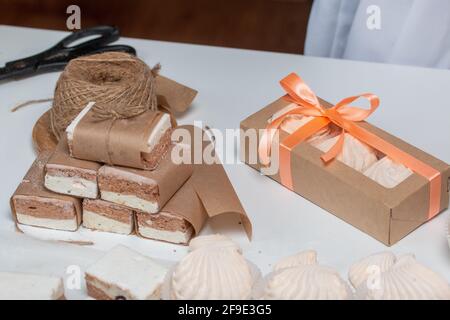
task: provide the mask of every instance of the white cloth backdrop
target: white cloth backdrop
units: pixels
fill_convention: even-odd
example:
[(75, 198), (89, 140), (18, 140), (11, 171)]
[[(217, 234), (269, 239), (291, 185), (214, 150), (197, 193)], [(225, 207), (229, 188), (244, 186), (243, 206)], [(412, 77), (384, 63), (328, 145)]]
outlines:
[(450, 69), (450, 0), (315, 0), (309, 22), (305, 51), (306, 55), (358, 60)]

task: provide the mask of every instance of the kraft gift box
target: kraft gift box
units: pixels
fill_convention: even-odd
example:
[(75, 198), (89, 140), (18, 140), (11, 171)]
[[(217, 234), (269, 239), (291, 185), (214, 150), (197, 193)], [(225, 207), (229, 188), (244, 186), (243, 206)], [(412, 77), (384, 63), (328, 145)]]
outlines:
[[(425, 178), (417, 174), (413, 174), (394, 188), (388, 189), (367, 177), (362, 173), (338, 161), (325, 164), (321, 158), (322, 152), (306, 142), (301, 142), (291, 152), (291, 172), (293, 184), (293, 191), (376, 239), (389, 246), (394, 244), (429, 220), (430, 194), (430, 182)], [(441, 195), (439, 213), (448, 208), (449, 198), (448, 180), (450, 175), (450, 169), (449, 165), (417, 148), (386, 132), (366, 122), (358, 122), (360, 126), (412, 156), (435, 169), (441, 174)], [(261, 138), (261, 130), (266, 128), (271, 117), (291, 103), (281, 98), (262, 109), (241, 122), (241, 155), (242, 161), (259, 171), (262, 166), (259, 158), (251, 163), (256, 151), (246, 134), (248, 129), (258, 129), (258, 145)], [(269, 177), (281, 183), (279, 172)], [(319, 99), (324, 108), (330, 108), (331, 104)], [(280, 130), (280, 141), (288, 135), (285, 131)]]

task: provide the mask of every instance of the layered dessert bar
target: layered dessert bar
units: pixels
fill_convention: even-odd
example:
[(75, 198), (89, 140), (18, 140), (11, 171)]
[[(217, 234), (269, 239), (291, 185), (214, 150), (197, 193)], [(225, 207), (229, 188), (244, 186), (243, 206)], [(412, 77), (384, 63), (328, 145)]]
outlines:
[(190, 223), (181, 216), (179, 215), (162, 211), (157, 214), (151, 214), (139, 212), (136, 212), (136, 227), (139, 235), (145, 238), (179, 244), (187, 245), (194, 233), (194, 231)]
[(134, 228), (134, 211), (130, 208), (98, 199), (97, 200), (85, 199), (83, 202), (83, 227), (95, 230), (123, 234), (127, 235), (132, 233)]
[(187, 245), (195, 233), (194, 226), (190, 223), (195, 223), (200, 229), (208, 218), (208, 216), (198, 196), (190, 179), (184, 184), (162, 209), (159, 214), (148, 214), (140, 212), (136, 212), (136, 233), (140, 236), (146, 238), (178, 244)]
[(75, 158), (128, 167), (150, 170), (156, 169), (159, 164), (160, 160), (168, 150), (171, 144), (172, 121), (170, 115), (166, 113), (158, 111), (147, 111), (140, 115), (127, 119), (122, 119), (98, 121), (92, 109), (96, 103), (89, 103), (72, 122), (66, 129), (66, 133), (70, 155)]
[(95, 162), (76, 159), (71, 157), (68, 148), (67, 141), (64, 137), (59, 143), (55, 151), (49, 160), (46, 166), (45, 185), (46, 188), (57, 193), (65, 194), (85, 198), (89, 198), (94, 199), (98, 197), (97, 172), (101, 165)]
[(4, 289), (0, 291), (0, 300), (64, 300), (64, 287), (62, 278), (57, 277), (29, 274), (5, 272), (0, 272), (0, 288)]
[(88, 294), (89, 296), (98, 300), (155, 300), (160, 298), (160, 291), (168, 269), (153, 260), (134, 251), (122, 245), (116, 247), (109, 252), (102, 258), (86, 270), (85, 276)]
[(17, 223), (39, 227), (67, 231), (76, 231), (81, 223), (81, 200), (71, 196), (54, 193), (48, 190), (44, 186), (44, 167), (52, 153), (42, 152), (38, 157), (20, 184), (11, 198), (11, 207), (13, 215)]
[(157, 213), (167, 202), (192, 174), (192, 165), (186, 164), (174, 164), (171, 160), (170, 152), (162, 159), (160, 164), (156, 170), (150, 171), (121, 167), (103, 166), (99, 171), (98, 180), (101, 197), (103, 200), (119, 204), (142, 211), (146, 213)]

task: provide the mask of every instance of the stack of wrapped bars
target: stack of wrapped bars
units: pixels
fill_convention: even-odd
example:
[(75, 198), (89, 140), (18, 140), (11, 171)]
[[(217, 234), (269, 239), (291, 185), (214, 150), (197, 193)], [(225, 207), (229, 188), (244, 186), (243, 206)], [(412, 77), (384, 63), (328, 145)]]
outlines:
[(92, 111), (94, 103), (90, 103), (73, 121), (53, 153), (45, 152), (40, 154), (11, 198), (11, 204), (13, 215), (17, 224), (67, 231), (77, 231), (80, 225), (90, 229), (123, 234), (135, 233), (141, 237), (181, 244), (187, 244), (195, 232), (192, 225), (181, 215), (177, 213), (177, 209), (190, 204), (183, 203), (190, 186), (187, 182), (193, 172), (193, 166), (189, 164), (174, 164), (171, 159), (171, 151), (173, 147), (170, 137), (174, 125), (170, 115), (159, 111), (148, 111), (134, 118), (105, 121), (96, 121)]

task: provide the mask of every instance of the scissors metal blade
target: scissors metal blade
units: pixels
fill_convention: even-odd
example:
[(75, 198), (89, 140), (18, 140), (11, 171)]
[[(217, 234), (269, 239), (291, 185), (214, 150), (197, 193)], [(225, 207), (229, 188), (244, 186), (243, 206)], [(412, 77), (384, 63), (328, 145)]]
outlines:
[[(126, 52), (136, 56), (136, 50), (132, 47), (125, 45), (106, 45), (119, 39), (119, 29), (109, 26), (99, 26), (75, 32), (62, 40), (50, 49), (29, 57), (9, 62), (2, 68), (0, 68), (0, 80), (15, 78), (20, 78), (32, 75), (36, 73), (40, 73), (63, 70), (70, 60), (77, 58), (81, 56), (114, 51)], [(71, 46), (69, 45), (84, 38), (88, 39), (91, 35), (97, 35), (100, 37)]]

